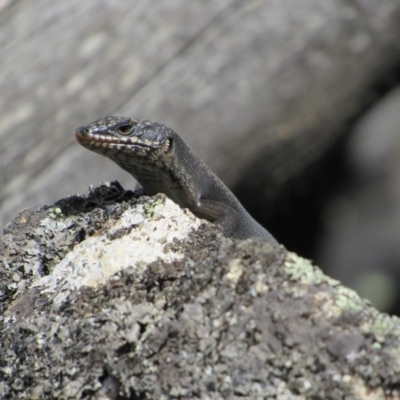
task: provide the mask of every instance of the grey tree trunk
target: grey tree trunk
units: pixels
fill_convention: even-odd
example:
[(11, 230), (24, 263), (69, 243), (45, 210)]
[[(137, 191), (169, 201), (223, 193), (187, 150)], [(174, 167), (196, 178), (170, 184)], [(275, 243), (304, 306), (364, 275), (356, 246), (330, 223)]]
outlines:
[(396, 0), (349, 1), (307, 0), (238, 1), (228, 0), (193, 2), (178, 0), (163, 2), (152, 0), (102, 2), (73, 0), (66, 2), (39, 0), (34, 2), (3, 2), (0, 14), (0, 202), (0, 225), (4, 225), (24, 206), (49, 203), (70, 193), (83, 192), (89, 184), (118, 178), (129, 187), (132, 180), (102, 158), (87, 153), (76, 144), (73, 134), (76, 127), (106, 114), (126, 115), (157, 120), (176, 129), (229, 186), (247, 183), (250, 190), (272, 203), (278, 198), (283, 184), (322, 155), (338, 135), (346, 121), (355, 116), (374, 95), (370, 87), (400, 63), (400, 2)]

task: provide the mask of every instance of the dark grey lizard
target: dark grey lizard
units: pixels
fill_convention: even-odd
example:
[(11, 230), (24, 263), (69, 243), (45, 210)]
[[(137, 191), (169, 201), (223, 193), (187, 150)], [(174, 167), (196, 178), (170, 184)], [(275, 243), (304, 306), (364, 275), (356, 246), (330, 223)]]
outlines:
[(234, 195), (223, 183), (180, 137), (177, 133), (162, 124), (128, 118), (108, 116), (87, 125), (80, 127), (76, 130), (76, 137), (80, 144), (90, 150), (108, 157), (133, 176), (142, 186), (148, 196), (162, 192), (180, 206), (189, 209), (197, 216), (212, 222), (221, 227), (226, 236), (241, 239), (253, 237), (263, 238), (274, 244), (278, 244), (274, 237), (251, 217)]

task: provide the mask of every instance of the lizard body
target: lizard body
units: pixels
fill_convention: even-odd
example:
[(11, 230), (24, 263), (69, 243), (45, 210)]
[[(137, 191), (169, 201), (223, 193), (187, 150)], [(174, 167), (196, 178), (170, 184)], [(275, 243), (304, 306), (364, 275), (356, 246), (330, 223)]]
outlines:
[(90, 150), (108, 157), (133, 176), (142, 186), (148, 195), (163, 193), (180, 206), (189, 209), (197, 216), (212, 222), (220, 226), (226, 236), (241, 239), (256, 237), (264, 238), (274, 244), (278, 244), (271, 234), (252, 218), (233, 194), (224, 184), (193, 151), (176, 132), (162, 124), (128, 118), (108, 116), (100, 119), (90, 124), (80, 127), (76, 131), (76, 136), (79, 143)]

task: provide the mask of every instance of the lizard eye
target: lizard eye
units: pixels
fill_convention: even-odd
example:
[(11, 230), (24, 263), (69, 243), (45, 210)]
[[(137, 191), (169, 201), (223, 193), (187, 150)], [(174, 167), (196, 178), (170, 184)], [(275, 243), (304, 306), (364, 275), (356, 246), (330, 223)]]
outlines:
[(122, 125), (118, 127), (118, 129), (119, 133), (124, 134), (122, 135), (129, 133), (131, 129), (131, 126), (129, 125)]

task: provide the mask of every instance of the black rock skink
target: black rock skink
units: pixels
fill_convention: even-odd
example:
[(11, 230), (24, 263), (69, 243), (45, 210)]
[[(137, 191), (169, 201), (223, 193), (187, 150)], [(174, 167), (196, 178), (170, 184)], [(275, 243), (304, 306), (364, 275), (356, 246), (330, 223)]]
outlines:
[(253, 237), (263, 238), (274, 244), (279, 244), (272, 235), (252, 218), (233, 194), (224, 184), (193, 151), (176, 132), (162, 124), (128, 118), (108, 116), (87, 125), (80, 127), (76, 130), (76, 137), (80, 144), (90, 150), (108, 157), (133, 176), (142, 186), (148, 195), (163, 193), (180, 206), (189, 209), (197, 216), (212, 222), (220, 226), (226, 236), (241, 239)]

